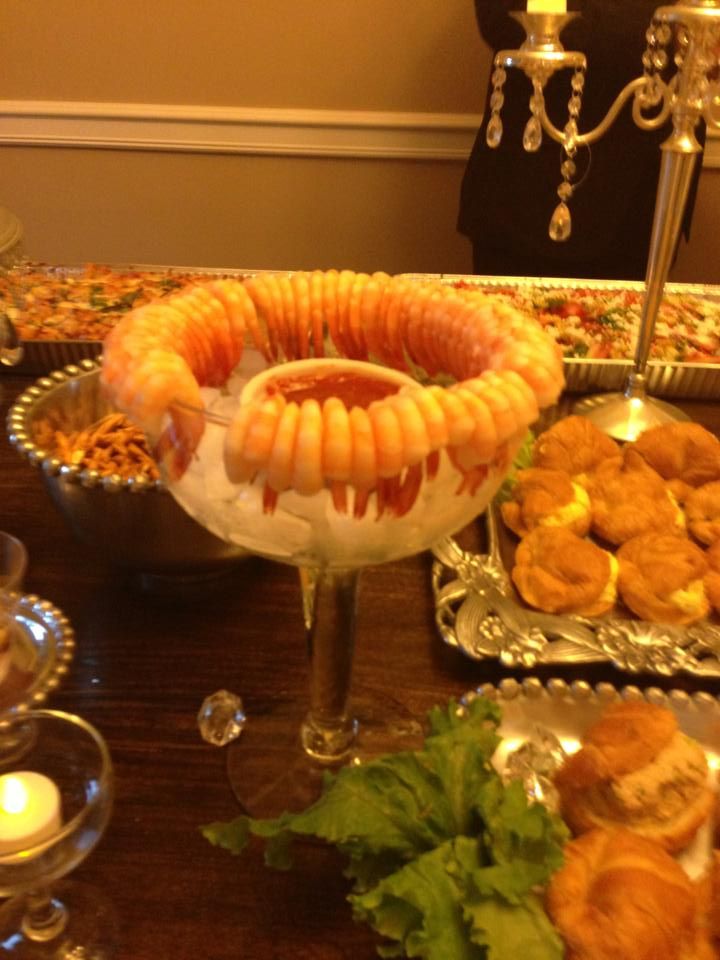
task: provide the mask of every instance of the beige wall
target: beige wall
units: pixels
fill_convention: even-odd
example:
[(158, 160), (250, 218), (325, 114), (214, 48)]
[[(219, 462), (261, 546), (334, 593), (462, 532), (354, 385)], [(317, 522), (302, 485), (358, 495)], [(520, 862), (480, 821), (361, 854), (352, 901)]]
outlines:
[(0, 16), (3, 43), (2, 98), (116, 101), (322, 108), (326, 109), (472, 112), (479, 109), (476, 75), (482, 48), (475, 26), (472, 0), (113, 0), (3, 0)]
[(283, 269), (345, 267), (361, 270), (383, 269), (390, 272), (465, 272), (470, 269), (469, 248), (453, 228), (462, 164), (229, 156), (198, 156), (181, 154), (16, 148), (0, 151), (0, 167), (9, 198), (6, 204), (24, 221), (27, 250), (35, 257), (52, 262), (102, 261)]
[[(9, 101), (84, 101), (234, 107), (466, 115), (480, 112), (489, 60), (476, 31), (471, 0), (160, 0), (4, 0), (0, 12), (3, 54), (0, 70), (0, 98)], [(346, 266), (364, 270), (462, 272), (471, 270), (469, 247), (454, 229), (463, 160), (442, 160), (272, 156), (0, 145), (0, 201), (22, 218), (29, 255), (52, 262), (109, 261), (219, 266), (297, 268)], [(691, 244), (682, 250), (673, 279), (720, 282), (720, 258), (714, 226), (720, 206), (720, 170), (704, 173)]]

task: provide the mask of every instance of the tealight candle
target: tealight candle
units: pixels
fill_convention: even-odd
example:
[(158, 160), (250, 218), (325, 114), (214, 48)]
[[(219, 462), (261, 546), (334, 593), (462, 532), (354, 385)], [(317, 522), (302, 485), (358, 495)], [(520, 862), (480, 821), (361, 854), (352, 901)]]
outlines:
[(566, 0), (527, 0), (527, 12), (532, 13), (559, 13), (563, 14), (567, 12), (567, 4)]
[(60, 793), (55, 783), (45, 775), (30, 771), (21, 771), (0, 776), (0, 855), (25, 849), (45, 840), (58, 830), (61, 824)]

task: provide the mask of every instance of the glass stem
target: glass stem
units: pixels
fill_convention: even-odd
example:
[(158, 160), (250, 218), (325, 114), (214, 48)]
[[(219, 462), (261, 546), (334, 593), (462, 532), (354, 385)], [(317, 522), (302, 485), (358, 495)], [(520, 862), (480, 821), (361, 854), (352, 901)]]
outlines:
[(68, 920), (67, 910), (63, 903), (53, 897), (49, 889), (27, 892), (26, 897), (26, 908), (22, 923), (22, 932), (30, 940), (34, 942), (48, 942), (60, 935), (66, 927)]
[(310, 663), (310, 709), (301, 728), (301, 739), (303, 747), (310, 756), (325, 763), (340, 761), (348, 752), (355, 738), (358, 723), (349, 715), (349, 698), (352, 675), (357, 602), (360, 570), (305, 569), (300, 570), (304, 614)]

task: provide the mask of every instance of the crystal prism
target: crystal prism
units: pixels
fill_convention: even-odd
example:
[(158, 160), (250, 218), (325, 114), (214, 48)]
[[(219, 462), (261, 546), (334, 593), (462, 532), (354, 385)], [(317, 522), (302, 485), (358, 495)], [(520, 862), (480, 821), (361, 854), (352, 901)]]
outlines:
[(665, 23), (662, 23), (657, 26), (655, 33), (657, 42), (662, 45), (666, 45), (670, 40), (672, 36), (672, 30), (669, 24)]
[(493, 113), (488, 123), (486, 131), (486, 144), (492, 148), (498, 147), (502, 139), (503, 131), (503, 126), (499, 114)]
[(526, 794), (530, 800), (540, 802), (552, 810), (558, 810), (558, 796), (553, 784), (554, 775), (566, 759), (566, 754), (559, 739), (550, 730), (536, 726), (530, 738), (517, 749), (509, 753), (503, 775), (504, 781), (519, 780), (523, 783)]
[(549, 226), (549, 235), (552, 240), (557, 241), (564, 241), (568, 239), (571, 233), (571, 218), (569, 209), (566, 203), (562, 202), (555, 208)]
[(495, 89), (492, 93), (490, 97), (490, 105), (493, 111), (499, 112), (504, 104), (504, 96), (501, 90)]
[(197, 717), (198, 725), (201, 735), (205, 741), (216, 746), (223, 746), (237, 738), (245, 727), (246, 717), (241, 698), (226, 690), (219, 690), (204, 700)]
[(523, 136), (523, 146), (526, 152), (535, 152), (540, 148), (542, 141), (542, 129), (539, 120), (534, 115), (528, 121), (525, 128)]

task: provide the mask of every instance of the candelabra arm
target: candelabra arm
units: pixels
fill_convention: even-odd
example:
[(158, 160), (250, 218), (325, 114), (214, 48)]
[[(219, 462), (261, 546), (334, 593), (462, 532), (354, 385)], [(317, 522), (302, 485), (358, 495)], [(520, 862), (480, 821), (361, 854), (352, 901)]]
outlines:
[[(636, 94), (645, 87), (647, 82), (645, 77), (639, 76), (628, 83), (620, 92), (602, 120), (595, 128), (584, 133), (578, 133), (574, 140), (577, 146), (587, 146), (598, 140), (605, 134), (615, 121), (626, 103), (632, 96), (636, 97), (633, 107), (633, 115), (637, 123), (648, 128), (661, 126), (667, 119), (670, 114), (671, 107), (669, 101), (664, 102), (662, 111), (650, 121), (640, 115), (640, 101)], [(539, 117), (544, 131), (555, 141), (562, 144), (567, 140), (566, 134), (555, 126), (548, 116), (543, 105)], [(641, 118), (640, 122), (635, 115), (636, 109)]]
[[(633, 120), (638, 127), (644, 130), (654, 130), (663, 126), (671, 116), (675, 100), (677, 85), (677, 77), (673, 77), (668, 83), (662, 82), (656, 99), (649, 99), (638, 92), (633, 102), (632, 111)], [(653, 117), (648, 117), (642, 112), (650, 106), (656, 106), (659, 101), (663, 102), (661, 108)]]

